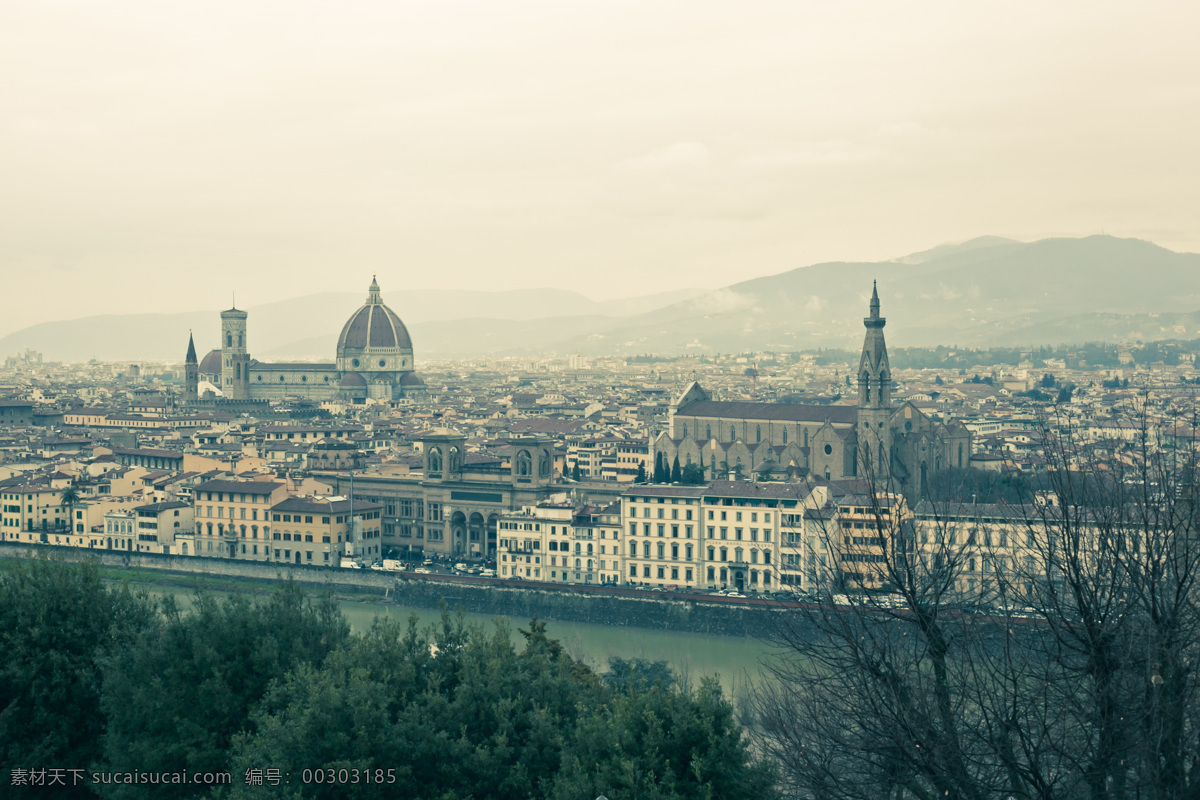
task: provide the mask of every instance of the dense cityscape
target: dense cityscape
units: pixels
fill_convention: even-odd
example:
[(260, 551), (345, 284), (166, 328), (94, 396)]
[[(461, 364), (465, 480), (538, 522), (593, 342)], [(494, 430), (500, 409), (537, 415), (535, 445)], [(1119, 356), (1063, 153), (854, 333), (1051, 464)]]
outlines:
[[(198, 360), (191, 341), (184, 364), (53, 364), (31, 351), (6, 360), (3, 375), (3, 540), (83, 549), (355, 569), (420, 570), (434, 560), (495, 579), (744, 595), (811, 593), (834, 584), (878, 588), (879, 578), (852, 566), (872, 554), (849, 552), (822, 532), (861, 526), (873, 491), (897, 504), (897, 520), (929, 521), (929, 503), (953, 501), (960, 519), (993, 518), (995, 503), (1018, 501), (1015, 487), (1047, 472), (1049, 438), (1070, 431), (1069, 465), (1103, 462), (1143, 467), (1145, 426), (1158, 430), (1162, 448), (1193, 442), (1194, 364), (1185, 348), (1173, 362), (1136, 363), (1129, 348), (1118, 348), (1118, 368), (1094, 368), (1072, 351), (1054, 358), (952, 368), (890, 369), (877, 294), (872, 299), (860, 365), (813, 353), (755, 353), (685, 358), (512, 360), (416, 364), (407, 332), (373, 281), (366, 303), (347, 321), (335, 364), (263, 364), (247, 355), (253, 329), (245, 312), (222, 312), (225, 346)], [(371, 311), (388, 317), (384, 341), (370, 324)], [(963, 589), (988, 583), (982, 572), (963, 576)], [(887, 458), (871, 459), (872, 444)]]
[(1200, 162), (1199, 5), (1169, 0), (1078, 2), (633, 3), (621, 2), (92, 3), (64, 0), (0, 8), (3, 312), (0, 316), (0, 798), (176, 800), (1197, 800), (1200, 787)]

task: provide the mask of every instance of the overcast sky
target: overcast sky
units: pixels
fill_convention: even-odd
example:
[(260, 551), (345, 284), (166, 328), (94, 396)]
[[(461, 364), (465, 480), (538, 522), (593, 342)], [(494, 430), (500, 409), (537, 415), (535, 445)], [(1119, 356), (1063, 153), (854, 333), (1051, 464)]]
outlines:
[(988, 233), (1022, 238), (1100, 233), (1149, 239), (1176, 250), (1200, 250), (1200, 46), (1200, 3), (1190, 2), (967, 2), (504, 0), (339, 2), (6, 0), (0, 6), (0, 253), (5, 289), (0, 334), (43, 320), (103, 313), (224, 308), (234, 290), (242, 307), (329, 289), (363, 291), (375, 270), (384, 289), (561, 287), (602, 299), (690, 286), (715, 287), (824, 260), (881, 260)]

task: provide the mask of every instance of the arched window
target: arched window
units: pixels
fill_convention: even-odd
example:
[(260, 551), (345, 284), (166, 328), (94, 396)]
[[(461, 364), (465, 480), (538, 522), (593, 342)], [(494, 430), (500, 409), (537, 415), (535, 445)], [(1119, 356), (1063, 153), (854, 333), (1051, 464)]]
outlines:
[(782, 431), (782, 442), (785, 446), (788, 442), (788, 432), (785, 427)]
[(756, 442), (762, 442), (762, 436), (761, 425), (756, 425)]
[(550, 475), (551, 471), (551, 458), (548, 452), (542, 451), (539, 456), (539, 475), (544, 476)]
[(516, 474), (519, 476), (530, 476), (532, 472), (532, 459), (530, 453), (526, 450), (520, 450), (516, 457)]
[(575, 569), (577, 570), (581, 569), (581, 559), (575, 559)]
[(688, 434), (688, 427), (686, 423), (682, 425), (682, 438), (687, 438)]
[(712, 435), (711, 424), (706, 427), (706, 441), (710, 440), (712, 439)]
[(227, 333), (227, 339), (226, 343), (227, 347), (232, 347), (233, 343), (232, 333)]
[(442, 457), (440, 448), (435, 447), (430, 450), (428, 458), (428, 467), (431, 472), (440, 472), (442, 468)]
[(730, 427), (730, 441), (736, 441), (737, 436), (736, 435), (736, 427), (732, 425)]
[(587, 547), (587, 555), (593, 555), (593, 544), (588, 542)]

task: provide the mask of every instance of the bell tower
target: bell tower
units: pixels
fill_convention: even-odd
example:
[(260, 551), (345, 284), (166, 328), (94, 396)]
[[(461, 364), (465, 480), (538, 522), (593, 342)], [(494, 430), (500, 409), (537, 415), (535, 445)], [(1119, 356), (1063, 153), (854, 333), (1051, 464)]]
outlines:
[(249, 400), (249, 377), (248, 373), (249, 359), (247, 348), (247, 312), (234, 308), (221, 312), (222, 328), (222, 390), (225, 398), (235, 400)]
[(886, 479), (890, 474), (892, 439), (890, 427), (891, 407), (891, 392), (890, 369), (883, 330), (887, 320), (880, 316), (880, 303), (877, 291), (877, 285), (873, 285), (868, 317), (864, 318), (866, 333), (858, 370), (858, 473), (860, 477)]
[(192, 335), (189, 332), (189, 343), (185, 359), (185, 368), (183, 400), (185, 404), (197, 402), (198, 396), (198, 363)]

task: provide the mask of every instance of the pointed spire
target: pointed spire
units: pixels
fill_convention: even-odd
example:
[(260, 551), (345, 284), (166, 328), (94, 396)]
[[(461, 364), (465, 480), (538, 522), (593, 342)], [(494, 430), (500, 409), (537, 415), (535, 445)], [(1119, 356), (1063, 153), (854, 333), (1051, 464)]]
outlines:
[(368, 304), (382, 304), (381, 293), (375, 274), (373, 274), (372, 282), (370, 286), (367, 301)]
[(870, 318), (878, 318), (880, 310), (880, 303), (877, 291), (877, 282), (873, 280), (873, 290), (870, 302)]
[(185, 359), (185, 363), (189, 365), (197, 363), (197, 358), (192, 333), (189, 329), (189, 343)]

